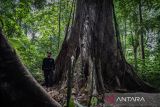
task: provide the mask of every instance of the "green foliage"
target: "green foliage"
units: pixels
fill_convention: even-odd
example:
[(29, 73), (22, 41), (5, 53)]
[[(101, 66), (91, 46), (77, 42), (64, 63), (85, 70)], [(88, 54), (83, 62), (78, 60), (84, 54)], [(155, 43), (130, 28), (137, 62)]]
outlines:
[[(50, 50), (53, 54), (54, 59), (57, 56), (59, 51), (57, 46), (58, 44), (58, 34), (59, 30), (58, 23), (59, 3), (58, 1), (50, 0), (52, 1), (44, 0), (27, 0), (29, 1), (23, 0), (1, 0), (0, 3), (0, 22), (3, 22), (4, 26), (3, 27), (3, 32), (7, 37), (8, 38), (10, 43), (16, 50), (21, 59), (26, 66), (36, 79), (40, 82), (43, 80), (43, 76), (41, 68), (43, 58), (46, 56), (46, 52)], [(62, 10), (61, 27), (61, 31), (60, 44), (62, 43), (64, 36), (66, 24), (68, 23), (69, 14), (72, 2), (70, 1), (61, 0)], [(0, 23), (0, 27), (2, 27), (2, 23)]]
[[(160, 41), (159, 30), (160, 26), (159, 22), (160, 4), (160, 0), (120, 0), (115, 0), (115, 4), (118, 22), (119, 22), (121, 35), (121, 40), (125, 56), (128, 62), (135, 68), (137, 64), (137, 68), (134, 69), (138, 71), (136, 71), (141, 78), (155, 86), (160, 88), (160, 85), (158, 81), (160, 81), (159, 75), (160, 69), (160, 53), (159, 49), (160, 45), (159, 39)], [(141, 49), (141, 30), (142, 30), (144, 37), (144, 41), (145, 41), (144, 45), (145, 49), (145, 63), (143, 62), (141, 54), (142, 54)], [(140, 23), (140, 10), (139, 12), (140, 5), (140, 1), (141, 1), (142, 5), (141, 7), (142, 11), (142, 15), (143, 21), (144, 22)], [(137, 47), (137, 58), (135, 58), (135, 53), (134, 49), (136, 49)]]
[[(23, 62), (38, 81), (43, 81), (43, 75), (41, 70), (41, 66), (42, 60), (45, 56), (45, 55), (48, 50), (52, 51), (55, 59), (59, 52), (58, 46), (58, 42), (62, 43), (64, 38), (66, 25), (67, 25), (71, 8), (72, 8), (72, 0), (61, 0), (61, 8), (58, 0), (0, 0), (0, 27), (4, 26), (3, 27), (3, 31), (9, 40), (9, 41), (16, 50)], [(158, 87), (160, 86), (158, 82), (160, 80), (159, 76), (160, 68), (160, 29), (159, 31), (160, 25), (160, 0), (142, 0), (142, 9), (143, 23), (140, 23), (139, 14), (139, 4), (140, 0), (115, 0), (116, 15), (119, 23), (121, 35), (121, 40), (123, 48), (127, 61), (134, 66), (137, 64), (136, 70), (140, 77), (154, 85)], [(145, 66), (143, 63), (141, 56), (141, 48), (140, 43), (141, 45), (140, 37), (141, 27), (144, 35), (145, 55)], [(61, 29), (60, 34), (61, 36), (59, 41), (59, 16), (60, 8), (62, 11), (60, 21)], [(135, 46), (137, 46), (137, 61), (135, 61), (133, 48), (134, 50)]]
[(69, 107), (75, 107), (74, 100), (72, 96), (69, 103)]
[(91, 106), (93, 107), (97, 106), (98, 102), (98, 101), (97, 97), (92, 97), (91, 100)]

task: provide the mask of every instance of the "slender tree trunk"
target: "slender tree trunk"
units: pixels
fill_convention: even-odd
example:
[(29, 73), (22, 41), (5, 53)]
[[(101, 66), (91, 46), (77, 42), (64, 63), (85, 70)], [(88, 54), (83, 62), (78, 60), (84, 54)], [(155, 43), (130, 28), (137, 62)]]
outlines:
[(135, 69), (136, 71), (138, 67), (137, 64), (137, 49), (138, 48), (134, 47), (134, 59), (135, 65)]
[[(135, 73), (133, 69), (126, 61), (123, 55), (121, 45), (119, 41), (119, 35), (116, 22), (115, 14), (114, 13), (114, 18), (116, 34), (118, 40), (116, 42), (115, 37), (113, 22), (113, 5), (112, 0), (77, 0), (76, 18), (72, 27), (71, 35), (67, 37), (69, 39), (65, 39), (60, 53), (57, 59), (56, 66), (58, 70), (58, 77), (61, 77), (63, 73), (67, 71), (68, 69), (68, 64), (71, 56), (75, 56), (78, 57), (80, 52), (83, 57), (84, 61), (82, 61), (82, 65), (87, 65), (86, 69), (82, 72), (84, 72), (88, 71), (90, 73), (92, 69), (93, 71), (91, 64), (88, 62), (92, 62), (94, 64), (95, 68), (94, 68), (96, 75), (97, 88), (99, 92), (103, 89), (103, 85), (104, 83), (105, 90), (115, 90), (118, 88), (124, 88), (129, 90), (140, 91), (147, 91), (145, 92), (153, 91), (154, 89), (142, 81)], [(79, 49), (80, 47), (80, 51), (79, 53)]]
[(0, 103), (1, 101), (0, 105), (4, 107), (62, 107), (48, 95), (47, 94), (45, 90), (41, 87), (31, 75), (21, 62), (14, 50), (14, 49), (11, 48), (4, 36), (0, 32)]
[[(132, 32), (131, 34), (132, 40), (132, 44), (134, 56), (134, 63), (135, 67), (134, 65), (136, 71), (137, 69), (138, 66), (137, 65), (137, 50), (138, 46), (137, 43), (136, 45), (137, 41), (134, 37)], [(135, 32), (135, 36), (138, 36), (136, 34)]]
[(127, 19), (125, 19), (125, 36), (124, 40), (125, 38), (124, 43), (124, 55), (126, 55), (126, 48), (127, 44), (126, 44), (127, 32)]
[(60, 43), (61, 31), (61, 13), (62, 9), (61, 11), (61, 5), (62, 1), (60, 0), (59, 1), (59, 11), (58, 18), (59, 16), (58, 20), (59, 24), (58, 23), (59, 28), (58, 39), (58, 47), (57, 45), (58, 52), (60, 47)]
[(144, 65), (145, 63), (145, 55), (144, 44), (144, 40), (143, 27), (143, 23), (142, 10), (142, 0), (140, 0), (139, 5), (139, 12), (140, 26), (142, 28), (140, 28), (141, 42), (141, 52), (143, 63)]

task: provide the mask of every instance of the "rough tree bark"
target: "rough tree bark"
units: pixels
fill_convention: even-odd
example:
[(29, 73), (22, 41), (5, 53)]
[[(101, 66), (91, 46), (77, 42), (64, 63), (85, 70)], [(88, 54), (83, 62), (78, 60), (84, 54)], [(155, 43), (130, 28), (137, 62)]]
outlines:
[[(79, 17), (80, 17), (78, 13), (77, 15), (78, 12), (76, 12), (76, 16), (75, 20), (77, 21), (73, 21), (71, 28), (71, 30), (69, 33), (69, 29), (70, 21), (72, 20), (69, 20), (67, 25), (65, 37), (63, 42), (62, 45), (60, 52), (60, 53), (57, 58), (56, 61), (56, 70), (55, 83), (59, 83), (62, 79), (64, 72), (68, 70), (69, 68), (69, 67), (71, 60), (70, 60), (72, 55), (76, 56), (76, 60), (78, 58), (79, 54), (79, 31), (80, 33), (79, 25), (80, 27), (79, 22), (80, 24), (79, 20), (80, 22)], [(81, 8), (75, 10), (77, 10), (77, 11)], [(70, 13), (70, 17), (71, 19), (71, 15)]]
[(27, 70), (18, 57), (15, 52), (14, 49), (12, 49), (8, 43), (8, 42), (2, 34), (0, 31), (0, 105), (4, 107), (61, 107), (58, 103), (51, 98), (47, 93), (36, 81)]
[(94, 64), (94, 69), (96, 73), (96, 76), (97, 88), (99, 92), (103, 90), (105, 87), (105, 90), (115, 90), (118, 88), (129, 89), (127, 90), (138, 91), (151, 92), (155, 91), (154, 89), (139, 78), (134, 71), (134, 70), (131, 65), (128, 64), (125, 59), (122, 53), (122, 50), (119, 45), (119, 40), (116, 40), (114, 30), (115, 29), (117, 31), (116, 27), (114, 28), (113, 17), (113, 1), (111, 0), (77, 0), (76, 16), (72, 28), (70, 36), (66, 36), (66, 37), (63, 43), (62, 48), (58, 57), (56, 61), (57, 77), (57, 82), (62, 76), (62, 74), (68, 70), (68, 65), (70, 61), (70, 56), (75, 56), (76, 58), (80, 55), (83, 60), (82, 63), (83, 67), (85, 68), (83, 72), (87, 72), (85, 71), (91, 72), (93, 64)]

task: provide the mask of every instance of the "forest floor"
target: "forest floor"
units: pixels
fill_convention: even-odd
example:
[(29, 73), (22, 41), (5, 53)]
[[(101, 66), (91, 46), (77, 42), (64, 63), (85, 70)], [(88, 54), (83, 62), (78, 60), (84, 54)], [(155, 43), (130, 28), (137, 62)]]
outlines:
[[(87, 83), (82, 75), (81, 70), (82, 63), (81, 65), (81, 59), (78, 59), (76, 63), (76, 65), (74, 71), (74, 77), (72, 83), (73, 83), (72, 86), (71, 99), (71, 103), (75, 103), (73, 104), (77, 106), (76, 107), (88, 107), (88, 105), (92, 105), (89, 107), (102, 107), (104, 106), (100, 106), (104, 104), (103, 96), (99, 94), (97, 93), (99, 92), (94, 92), (94, 90), (92, 90), (93, 92), (91, 96), (91, 86), (92, 82), (90, 81), (91, 79), (90, 75), (88, 78), (88, 82)], [(52, 98), (58, 102), (64, 107), (65, 107), (67, 98), (67, 80), (63, 80), (62, 84), (60, 85), (54, 85), (53, 87), (47, 88), (44, 86), (43, 86), (44, 88)], [(91, 99), (92, 97), (93, 99), (93, 100)], [(72, 106), (74, 107), (76, 106)]]
[[(58, 102), (64, 107), (65, 107), (66, 103), (67, 95), (67, 87), (65, 86), (60, 87), (58, 86), (53, 86), (55, 87), (50, 87), (48, 88), (44, 87), (44, 88), (52, 98)], [(89, 97), (89, 92), (86, 88), (82, 88), (82, 89), (78, 91), (77, 89), (73, 88), (72, 91), (71, 103), (75, 102), (73, 103), (80, 106), (77, 107), (87, 107), (87, 106), (89, 102), (90, 96)], [(81, 106), (84, 105), (86, 106)]]
[[(89, 107), (103, 107), (103, 106), (105, 102), (103, 96), (103, 95), (98, 94), (98, 92), (94, 90), (92, 86), (91, 76), (92, 75), (88, 76), (88, 81), (86, 81), (82, 75), (81, 70), (81, 65), (82, 67), (81, 60), (82, 59), (78, 59), (76, 63), (76, 65), (74, 71), (74, 77), (72, 83), (71, 101), (71, 103), (75, 103), (73, 104), (77, 106), (75, 107), (88, 107), (88, 105), (92, 105)], [(64, 107), (65, 107), (67, 98), (67, 80), (63, 80), (62, 84), (58, 85), (54, 85), (53, 87), (46, 88), (48, 87), (43, 86), (44, 88), (52, 98), (58, 102)], [(91, 94), (91, 89), (93, 89), (92, 92)], [(76, 106), (72, 106), (70, 107), (74, 107)], [(67, 78), (66, 76), (65, 78)]]
[[(79, 91), (75, 89), (77, 88), (72, 88), (72, 96), (70, 101), (71, 105), (71, 106), (68, 107), (113, 107), (111, 106), (106, 106), (106, 104), (108, 105), (112, 104), (112, 100), (113, 101), (111, 97), (112, 97), (116, 94), (112, 94), (112, 96), (109, 95), (109, 97), (102, 97), (104, 96), (97, 94), (99, 95), (95, 95), (97, 96), (92, 95), (92, 98), (96, 98), (97, 99), (90, 100), (90, 93), (87, 88), (81, 88)], [(127, 95), (126, 96), (130, 95), (131, 96), (142, 96), (147, 101), (140, 103), (141, 102), (132, 103), (131, 102), (132, 107), (160, 107), (158, 106), (159, 104), (160, 98), (157, 93), (155, 94), (150, 93), (137, 92), (133, 94), (134, 93), (127, 94), (129, 93), (123, 94), (123, 96)], [(62, 85), (62, 87), (56, 86), (48, 88), (44, 87), (44, 88), (52, 98), (58, 102), (63, 106), (61, 107), (66, 107), (67, 89), (66, 85)], [(126, 103), (126, 106), (124, 107), (131, 107), (130, 104), (130, 103)], [(113, 93), (115, 92), (110, 92)], [(111, 99), (108, 98), (110, 97)], [(117, 107), (119, 107), (118, 105)], [(91, 106), (88, 106), (89, 105)]]

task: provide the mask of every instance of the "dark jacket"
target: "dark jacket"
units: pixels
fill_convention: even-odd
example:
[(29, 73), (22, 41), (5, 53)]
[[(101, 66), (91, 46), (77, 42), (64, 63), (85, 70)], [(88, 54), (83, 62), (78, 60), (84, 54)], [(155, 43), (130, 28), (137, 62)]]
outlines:
[(53, 58), (45, 58), (43, 59), (42, 70), (46, 71), (44, 70), (54, 70), (55, 69), (55, 65), (54, 60)]

